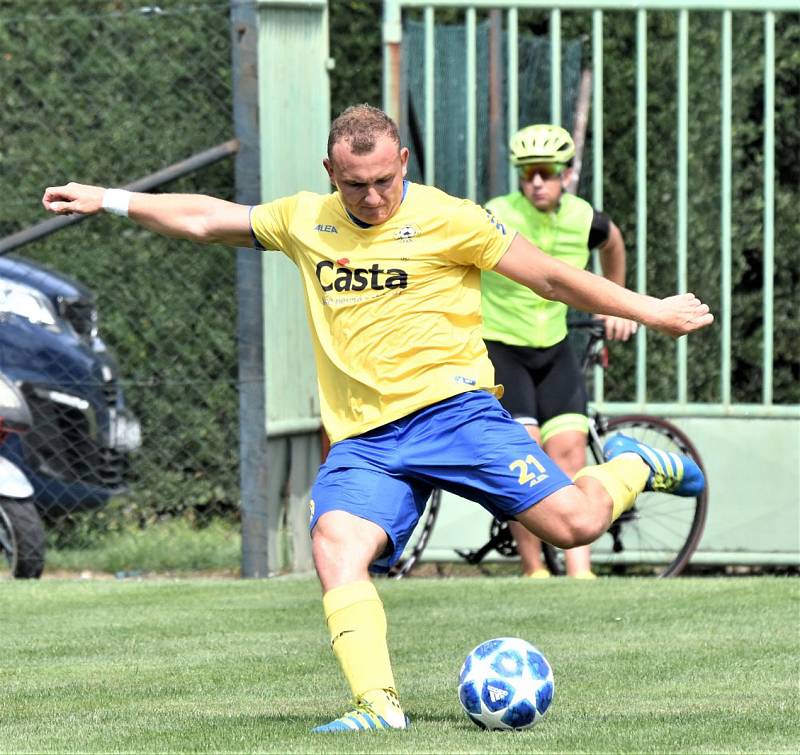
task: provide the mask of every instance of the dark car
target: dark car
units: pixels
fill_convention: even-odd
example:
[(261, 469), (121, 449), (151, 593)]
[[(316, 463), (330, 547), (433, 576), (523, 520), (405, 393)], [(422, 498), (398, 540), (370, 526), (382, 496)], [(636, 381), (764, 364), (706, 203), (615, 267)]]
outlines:
[(24, 471), (34, 488), (34, 503), (39, 511), (48, 516), (100, 507), (125, 489), (130, 455), (141, 444), (139, 423), (126, 407), (116, 364), (98, 333), (98, 320), (94, 296), (85, 286), (59, 273), (25, 259), (14, 257), (0, 257), (0, 370), (18, 386), (29, 403), (34, 427), (23, 436), (11, 436), (0, 448), (0, 452)]

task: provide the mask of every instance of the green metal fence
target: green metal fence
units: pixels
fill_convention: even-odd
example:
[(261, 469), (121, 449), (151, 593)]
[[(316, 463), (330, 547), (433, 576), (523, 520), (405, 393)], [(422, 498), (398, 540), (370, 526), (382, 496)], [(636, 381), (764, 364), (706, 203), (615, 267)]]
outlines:
[[(585, 14), (591, 55), (591, 160), (586, 167), (592, 178), (586, 193), (594, 205), (604, 209), (606, 165), (604, 100), (609, 94), (603, 78), (609, 64), (604, 51), (609, 24), (634, 23), (634, 78), (630, 92), (635, 113), (635, 176), (631, 189), (635, 206), (632, 267), (636, 275), (629, 285), (646, 294), (665, 295), (648, 281), (653, 247), (664, 242), (658, 233), (649, 230), (654, 215), (648, 189), (653, 180), (647, 169), (655, 138), (650, 133), (648, 96), (663, 71), (648, 71), (648, 21), (656, 14), (674, 17), (674, 85), (672, 89), (675, 145), (672, 177), (674, 241), (671, 252), (675, 286), (668, 293), (696, 290), (715, 305), (720, 333), (713, 368), (718, 384), (711, 390), (695, 390), (690, 380), (690, 364), (698, 364), (686, 338), (677, 341), (673, 368), (674, 397), (654, 396), (648, 389), (648, 369), (653, 369), (652, 335), (641, 328), (637, 336), (633, 394), (608, 402), (601, 373), (595, 377), (594, 398), (598, 403), (613, 403), (613, 411), (644, 411), (675, 416), (730, 416), (800, 418), (800, 407), (791, 395), (775, 397), (773, 374), (775, 358), (776, 301), (774, 285), (776, 253), (790, 254), (800, 238), (794, 219), (776, 237), (776, 123), (776, 18), (795, 18), (799, 8), (795, 0), (639, 0), (563, 0), (555, 6), (544, 0), (386, 0), (384, 7), (384, 102), (386, 109), (405, 123), (402, 45), (414, 22), (423, 25), (424, 48), (412, 63), (423, 88), (424, 118), (421, 143), (426, 157), (423, 178), (428, 183), (446, 184), (446, 178), (436, 171), (438, 151), (452, 148), (437, 139), (437, 117), (451, 117), (440, 112), (444, 93), (435, 86), (439, 54), (437, 28), (443, 15), (450, 24), (455, 13), (466, 30), (463, 58), (463, 121), (449, 124), (450, 131), (465, 133), (462, 161), (467, 175), (463, 194), (479, 201), (484, 198), (477, 173), (482, 136), (477, 127), (481, 106), (475, 96), (485, 96), (476, 59), (481, 21), (491, 11), (502, 11), (505, 46), (505, 120), (508, 136), (520, 126), (520, 92), (527, 83), (520, 80), (520, 18), (535, 11), (545, 17), (550, 50), (549, 81), (536, 81), (549, 100), (549, 120), (571, 126), (563, 109), (565, 60), (562, 30), (566, 14)], [(743, 401), (732, 392), (732, 352), (737, 341), (732, 271), (737, 264), (734, 237), (733, 89), (739, 59), (734, 52), (734, 28), (741, 18), (752, 24), (753, 13), (760, 15), (763, 34), (759, 65), (763, 66), (760, 167), (761, 196), (750, 207), (759, 209), (752, 221), (761, 225), (762, 289), (759, 395)], [(719, 217), (713, 282), (698, 267), (692, 280), (689, 271), (700, 255), (690, 240), (694, 223), (692, 182), (689, 171), (695, 146), (690, 137), (694, 107), (690, 97), (689, 62), (691, 54), (690, 19), (702, 12), (702, 23), (717, 25), (719, 54), (712, 82), (719, 88), (719, 105), (711, 128), (719, 151), (717, 164), (707, 167), (716, 185), (715, 202)], [(797, 304), (780, 299), (780, 320), (790, 326), (800, 315)], [(797, 344), (789, 361), (798, 364)], [(511, 174), (509, 184), (513, 190), (515, 177)]]
[[(716, 327), (676, 343), (640, 328), (634, 347), (612, 346), (612, 370), (596, 372), (592, 398), (605, 413), (647, 412), (673, 419), (689, 434), (704, 459), (710, 485), (709, 516), (694, 563), (800, 564), (800, 302), (797, 297), (800, 238), (796, 209), (800, 196), (797, 93), (800, 88), (800, 7), (795, 0), (639, 0), (563, 0), (555, 5), (543, 0), (386, 0), (384, 7), (384, 105), (412, 135), (420, 110), (416, 148), (424, 155), (418, 178), (483, 202), (487, 197), (485, 164), (492, 136), (486, 111), (502, 103), (503, 142), (520, 126), (542, 118), (575, 130), (574, 61), (589, 71), (591, 83), (580, 193), (614, 218), (626, 237), (630, 288), (657, 296), (693, 290), (710, 303), (717, 317)], [(447, 493), (425, 557), (436, 560), (454, 560), (454, 548), (480, 547), (488, 537), (490, 516)], [(495, 32), (504, 75), (486, 75), (493, 54), (486, 52), (487, 25)], [(533, 37), (550, 54), (534, 68), (522, 59)], [(513, 192), (517, 178), (510, 172), (507, 185)], [(576, 43), (585, 49), (576, 57), (570, 53)], [(528, 101), (532, 87), (539, 101)], [(456, 26), (458, 43), (450, 42)]]

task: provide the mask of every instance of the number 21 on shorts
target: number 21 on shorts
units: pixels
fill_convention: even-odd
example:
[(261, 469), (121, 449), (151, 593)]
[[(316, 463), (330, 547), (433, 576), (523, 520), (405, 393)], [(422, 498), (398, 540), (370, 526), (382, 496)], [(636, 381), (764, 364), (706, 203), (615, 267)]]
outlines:
[(520, 485), (528, 484), (530, 488), (549, 477), (541, 463), (532, 455), (529, 453), (525, 459), (518, 459), (509, 464), (509, 469), (513, 472), (517, 472)]

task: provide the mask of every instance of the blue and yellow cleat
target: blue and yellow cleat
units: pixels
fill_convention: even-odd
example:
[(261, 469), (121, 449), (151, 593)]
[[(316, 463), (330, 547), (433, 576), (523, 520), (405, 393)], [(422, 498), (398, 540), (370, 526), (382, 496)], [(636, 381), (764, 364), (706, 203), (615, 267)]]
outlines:
[(409, 727), (410, 723), (408, 717), (402, 715), (402, 719), (391, 723), (375, 712), (371, 705), (365, 702), (358, 702), (354, 709), (327, 724), (313, 728), (311, 733), (330, 733), (358, 731), (404, 729)]
[(700, 494), (705, 486), (704, 474), (698, 465), (688, 456), (655, 448), (620, 433), (613, 436), (605, 444), (603, 449), (604, 457), (607, 461), (625, 453), (636, 453), (650, 468), (651, 472), (644, 489), (653, 491), (671, 493), (679, 496), (694, 497)]

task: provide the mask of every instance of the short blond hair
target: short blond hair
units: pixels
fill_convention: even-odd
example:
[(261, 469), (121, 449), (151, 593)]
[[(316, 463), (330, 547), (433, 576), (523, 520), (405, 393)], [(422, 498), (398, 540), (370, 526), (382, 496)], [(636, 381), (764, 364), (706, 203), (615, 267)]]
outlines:
[(400, 145), (399, 131), (396, 124), (385, 112), (371, 105), (365, 103), (348, 107), (334, 120), (330, 129), (327, 147), (328, 158), (331, 158), (333, 147), (341, 141), (347, 142), (353, 154), (360, 155), (367, 154), (374, 151), (378, 137), (387, 136), (397, 144), (399, 151)]

